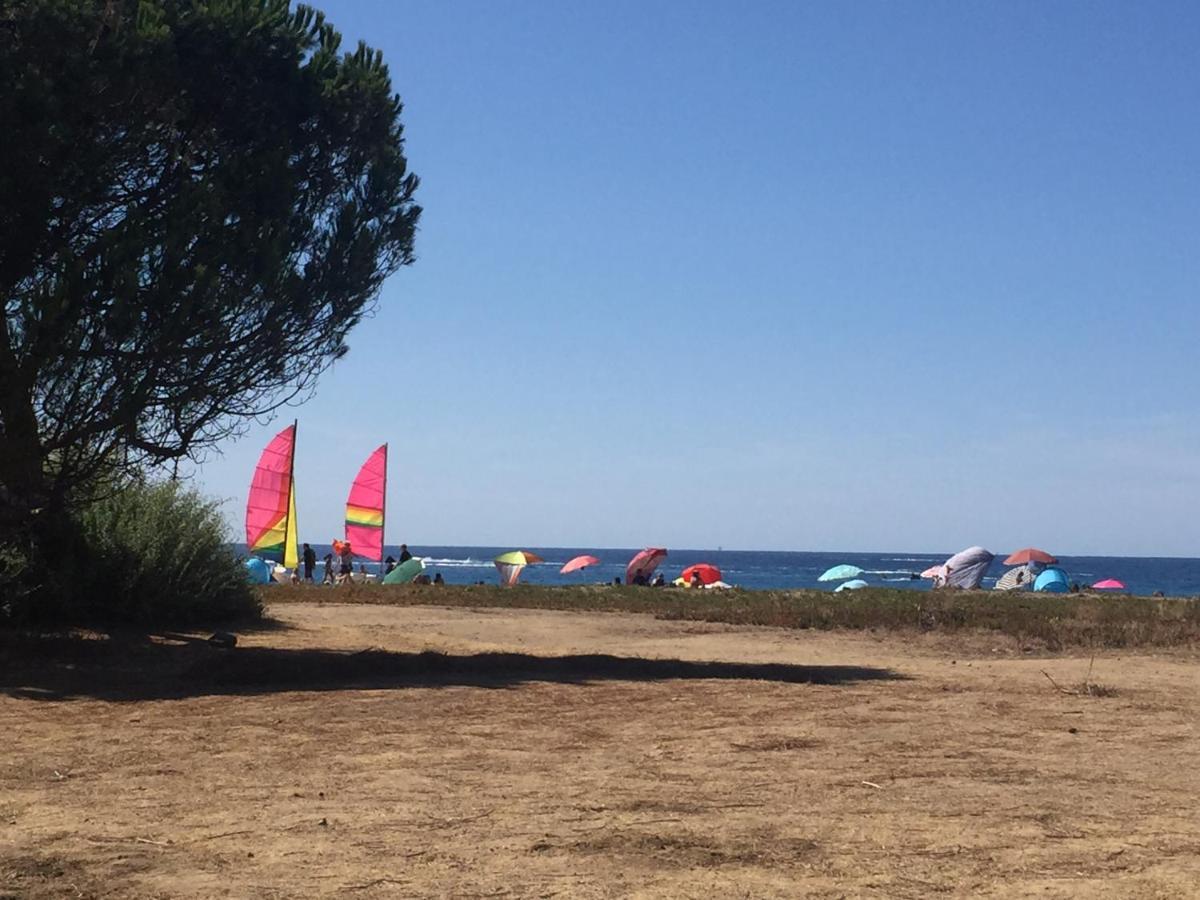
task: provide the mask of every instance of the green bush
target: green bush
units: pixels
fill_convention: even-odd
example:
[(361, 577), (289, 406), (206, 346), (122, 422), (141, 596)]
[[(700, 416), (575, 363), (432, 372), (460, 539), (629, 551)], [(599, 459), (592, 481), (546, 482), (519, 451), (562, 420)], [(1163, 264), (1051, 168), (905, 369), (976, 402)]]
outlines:
[(230, 544), (216, 503), (177, 483), (132, 483), (82, 510), (80, 521), (87, 558), (74, 566), (87, 582), (76, 586), (76, 608), (83, 618), (91, 621), (154, 624), (208, 624), (261, 615), (262, 606)]
[(34, 588), (28, 550), (15, 541), (0, 541), (0, 621), (14, 617)]

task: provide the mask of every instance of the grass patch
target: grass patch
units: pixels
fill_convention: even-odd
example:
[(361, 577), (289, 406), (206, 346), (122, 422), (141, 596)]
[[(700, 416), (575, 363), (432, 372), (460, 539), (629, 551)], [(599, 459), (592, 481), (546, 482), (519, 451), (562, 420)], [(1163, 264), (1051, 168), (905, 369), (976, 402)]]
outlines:
[(926, 592), (873, 588), (836, 594), (819, 591), (704, 591), (617, 586), (444, 586), (364, 584), (337, 587), (304, 585), (272, 585), (261, 588), (264, 603), (319, 602), (413, 606), (430, 605), (479, 608), (515, 608), (646, 613), (664, 619), (789, 628), (941, 632), (986, 631), (1012, 636), (1023, 645), (1034, 644), (1053, 650), (1074, 647), (1116, 648), (1178, 646), (1200, 643), (1200, 601), (1168, 598), (1135, 598), (1126, 596), (1023, 594), (992, 592)]

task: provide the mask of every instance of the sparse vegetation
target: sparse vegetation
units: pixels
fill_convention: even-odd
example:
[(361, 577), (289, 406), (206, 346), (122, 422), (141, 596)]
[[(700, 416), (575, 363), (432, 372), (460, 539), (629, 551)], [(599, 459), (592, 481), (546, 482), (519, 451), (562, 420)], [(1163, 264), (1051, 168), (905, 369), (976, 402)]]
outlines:
[(694, 592), (686, 590), (604, 586), (556, 587), (525, 585), (504, 589), (494, 586), (390, 586), (367, 584), (332, 588), (269, 585), (261, 591), (267, 602), (324, 602), (399, 605), (430, 605), (636, 612), (667, 619), (792, 628), (943, 632), (988, 631), (1011, 636), (1021, 644), (1054, 651), (1068, 647), (1130, 647), (1173, 646), (1200, 643), (1200, 601), (1184, 599), (976, 592), (923, 592), (889, 589), (868, 589), (837, 594), (819, 591), (752, 591)]

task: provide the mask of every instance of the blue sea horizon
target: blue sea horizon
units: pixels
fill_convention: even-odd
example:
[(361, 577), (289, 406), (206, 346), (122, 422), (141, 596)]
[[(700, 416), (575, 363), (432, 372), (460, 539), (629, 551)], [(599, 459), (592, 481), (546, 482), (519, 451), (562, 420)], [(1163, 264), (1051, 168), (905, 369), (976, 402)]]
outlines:
[[(690, 565), (703, 562), (719, 567), (727, 584), (749, 589), (832, 589), (835, 585), (816, 580), (825, 570), (840, 564), (856, 565), (867, 572), (862, 577), (873, 585), (916, 590), (929, 590), (930, 581), (912, 577), (930, 566), (944, 562), (953, 551), (923, 553), (712, 550), (672, 549), (660, 570), (669, 581)], [(1117, 579), (1125, 584), (1127, 593), (1149, 597), (1157, 591), (1167, 596), (1186, 597), (1200, 595), (1200, 559), (1167, 557), (1061, 556), (1060, 564), (1072, 581), (1084, 587), (1105, 579)], [(640, 548), (600, 549), (521, 546), (543, 557), (547, 562), (526, 567), (520, 578), (525, 583), (554, 585), (611, 583), (616, 576), (624, 580), (626, 564)], [(441, 573), (449, 584), (497, 583), (493, 557), (514, 547), (458, 546), (409, 544), (409, 551), (425, 560), (427, 574)], [(558, 571), (570, 559), (583, 553), (599, 557), (600, 564), (566, 576)], [(1006, 568), (1002, 563), (1003, 555), (996, 556), (981, 587), (990, 589)], [(311, 544), (318, 555), (317, 578), (321, 575), (320, 560), (332, 550), (329, 544)], [(399, 556), (399, 545), (388, 545), (384, 555)], [(356, 560), (366, 566), (368, 572), (378, 572), (378, 564)], [(235, 548), (245, 555), (244, 543)]]

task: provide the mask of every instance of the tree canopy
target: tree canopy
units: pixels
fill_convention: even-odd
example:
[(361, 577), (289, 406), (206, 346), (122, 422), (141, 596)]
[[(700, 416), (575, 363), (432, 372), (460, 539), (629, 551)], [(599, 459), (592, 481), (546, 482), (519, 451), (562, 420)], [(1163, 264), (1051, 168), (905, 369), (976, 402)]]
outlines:
[(380, 54), (361, 44), (350, 53), (320, 12), (282, 0), (0, 0), (0, 302), (0, 532), (47, 511), (66, 509), (89, 486), (117, 471), (193, 455), (312, 388), (319, 374), (346, 351), (346, 334), (370, 309), (386, 276), (413, 260), (417, 179), (406, 166), (399, 99)]

